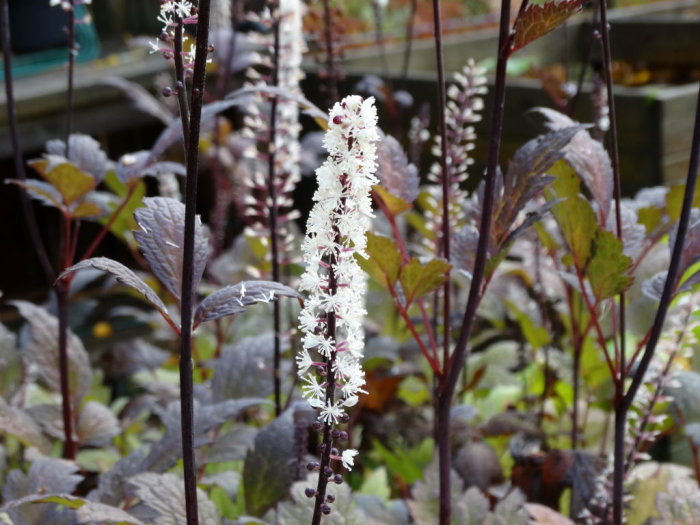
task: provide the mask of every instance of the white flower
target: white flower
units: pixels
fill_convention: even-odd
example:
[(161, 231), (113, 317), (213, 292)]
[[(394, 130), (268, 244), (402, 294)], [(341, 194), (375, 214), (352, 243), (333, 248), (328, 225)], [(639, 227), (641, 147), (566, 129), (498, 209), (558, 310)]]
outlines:
[(354, 458), (358, 453), (358, 451), (353, 449), (347, 449), (342, 452), (341, 460), (344, 468), (351, 471), (354, 464)]
[[(360, 363), (364, 346), (362, 322), (365, 314), (364, 301), (366, 287), (364, 274), (355, 259), (355, 254), (365, 257), (366, 233), (372, 215), (370, 193), (372, 186), (378, 182), (375, 176), (376, 143), (378, 139), (376, 110), (372, 98), (365, 100), (358, 96), (349, 96), (334, 106), (330, 113), (329, 126), (324, 139), (324, 145), (329, 154), (328, 160), (316, 171), (318, 187), (313, 197), (315, 204), (309, 215), (306, 237), (302, 245), (303, 256), (306, 267), (299, 287), (310, 294), (299, 316), (299, 327), (303, 332), (303, 348), (297, 359), (299, 374), (307, 384), (302, 387), (303, 396), (315, 407), (321, 407), (320, 420), (328, 424), (335, 424), (347, 408), (355, 405), (365, 383), (364, 373)], [(323, 380), (324, 386), (329, 377), (335, 382), (336, 399), (325, 399), (326, 392), (316, 379), (310, 352), (317, 352), (331, 368)], [(349, 468), (356, 451), (345, 451), (343, 455), (343, 464)], [(328, 332), (330, 326), (335, 326), (335, 332)]]

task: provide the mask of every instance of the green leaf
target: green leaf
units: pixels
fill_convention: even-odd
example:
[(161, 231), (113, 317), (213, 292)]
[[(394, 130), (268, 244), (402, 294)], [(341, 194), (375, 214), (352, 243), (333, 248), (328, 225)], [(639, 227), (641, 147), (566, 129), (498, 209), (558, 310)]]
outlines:
[(100, 216), (105, 214), (103, 209), (98, 205), (92, 202), (81, 202), (72, 210), (71, 215), (75, 218), (91, 218)]
[(395, 216), (411, 209), (412, 205), (403, 199), (394, 195), (380, 185), (373, 186), (373, 190), (383, 202), (391, 216)]
[(391, 239), (386, 237), (367, 232), (367, 244), (366, 251), (368, 255), (367, 259), (360, 256), (356, 256), (356, 260), (363, 269), (386, 289), (392, 289), (398, 279), (401, 262), (401, 256), (397, 244)]
[(436, 259), (430, 260), (427, 264), (423, 264), (414, 256), (407, 265), (403, 266), (400, 273), (400, 279), (406, 299), (406, 306), (408, 306), (414, 301), (424, 295), (435, 290), (445, 283), (447, 276), (447, 272), (451, 269), (451, 265), (443, 260)]
[(385, 501), (389, 499), (391, 495), (387, 471), (385, 467), (381, 467), (372, 471), (363, 481), (360, 491), (361, 494), (376, 495)]
[(586, 272), (594, 294), (598, 301), (612, 297), (627, 289), (632, 284), (633, 279), (628, 273), (631, 267), (632, 261), (628, 256), (624, 255), (622, 242), (609, 231), (600, 229), (593, 245), (593, 254)]
[(41, 159), (29, 163), (45, 180), (53, 185), (59, 191), (66, 205), (70, 205), (77, 200), (84, 196), (96, 187), (97, 181), (94, 177), (82, 171), (73, 164), (66, 162), (51, 166), (49, 160)]
[(597, 228), (596, 215), (588, 201), (579, 195), (580, 181), (568, 164), (560, 161), (556, 164), (558, 168), (557, 178), (545, 192), (548, 200), (555, 198), (565, 198), (552, 208), (552, 212), (563, 234), (569, 248), (575, 266), (581, 269), (584, 268), (591, 254), (592, 243), (595, 237)]
[(569, 17), (580, 10), (583, 0), (563, 0), (558, 2), (552, 1), (540, 5), (536, 4), (529, 5), (525, 11), (519, 15), (516, 21), (512, 38), (510, 50), (511, 54), (551, 31), (563, 23)]
[[(683, 198), (685, 190), (685, 186), (681, 184), (672, 186), (667, 193), (666, 198), (666, 203), (667, 213), (672, 221), (676, 221), (680, 218)], [(695, 189), (692, 206), (695, 208), (700, 207), (700, 184)]]
[(379, 456), (381, 463), (385, 464), (388, 470), (393, 476), (397, 476), (407, 484), (411, 484), (423, 478), (425, 468), (430, 462), (434, 454), (434, 441), (428, 437), (415, 447), (409, 448), (400, 446), (396, 446), (391, 450), (383, 445), (378, 440), (373, 440), (373, 451)]
[(530, 317), (513, 303), (507, 300), (503, 303), (512, 314), (520, 326), (523, 336), (533, 349), (538, 349), (543, 347), (551, 342), (551, 337), (547, 329), (541, 326), (537, 326)]

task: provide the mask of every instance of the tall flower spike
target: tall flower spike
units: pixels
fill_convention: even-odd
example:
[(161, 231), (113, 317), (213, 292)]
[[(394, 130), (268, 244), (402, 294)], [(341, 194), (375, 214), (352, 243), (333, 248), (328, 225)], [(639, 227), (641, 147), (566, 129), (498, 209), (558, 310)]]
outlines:
[[(299, 135), (301, 130), (298, 103), (285, 97), (278, 98), (276, 104), (275, 143), (269, 145), (270, 137), (271, 115), (269, 97), (260, 93), (255, 93), (246, 109), (244, 135), (252, 141), (244, 153), (249, 162), (249, 171), (252, 175), (241, 190), (246, 194), (246, 234), (251, 237), (268, 240), (271, 235), (268, 220), (273, 205), (266, 180), (269, 174), (268, 162), (270, 153), (274, 151), (274, 167), (276, 191), (275, 202), (278, 219), (275, 226), (279, 253), (279, 263), (285, 265), (298, 262), (293, 255), (293, 237), (291, 225), (299, 216), (293, 205), (293, 192), (301, 177), (299, 163), (300, 154)], [(279, 20), (279, 37), (277, 87), (290, 94), (301, 94), (300, 83), (304, 75), (301, 68), (302, 55), (306, 49), (302, 24), (304, 5), (301, 0), (282, 0), (273, 12), (263, 11), (256, 20), (263, 24), (274, 28), (275, 20)], [(248, 69), (246, 86), (268, 86), (272, 79), (271, 69), (274, 55), (274, 30), (268, 34), (257, 35), (257, 43), (265, 50), (258, 56), (259, 60)]]
[[(299, 318), (299, 327), (303, 334), (303, 348), (297, 358), (299, 376), (306, 382), (301, 391), (312, 407), (319, 409), (324, 431), (318, 488), (308, 490), (316, 498), (315, 517), (319, 518), (329, 478), (326, 473), (331, 461), (341, 461), (346, 468), (352, 467), (356, 451), (349, 450), (331, 455), (334, 437), (340, 434), (331, 428), (339, 421), (346, 420), (345, 408), (355, 404), (365, 382), (361, 363), (364, 341), (362, 326), (366, 285), (364, 275), (355, 259), (356, 254), (365, 258), (366, 233), (372, 216), (370, 193), (371, 187), (379, 182), (375, 176), (376, 142), (378, 138), (376, 109), (372, 98), (365, 100), (358, 96), (348, 96), (334, 106), (330, 113), (329, 127), (323, 142), (329, 155), (325, 163), (317, 170), (318, 188), (313, 197), (315, 203), (307, 223), (307, 232), (302, 248), (306, 268), (299, 287), (309, 294)], [(332, 479), (342, 483), (342, 476), (336, 475)]]
[[(459, 231), (463, 225), (463, 219), (466, 215), (463, 204), (469, 201), (462, 185), (468, 180), (468, 170), (474, 161), (470, 154), (475, 146), (476, 134), (473, 125), (481, 120), (481, 112), (484, 106), (482, 97), (487, 93), (486, 79), (484, 69), (476, 65), (473, 59), (469, 59), (461, 72), (456, 74), (454, 78), (455, 83), (450, 86), (447, 92), (447, 106), (444, 111), (447, 127), (447, 173), (450, 197), (450, 227), (453, 232)], [(442, 174), (440, 166), (437, 162), (432, 165), (428, 178), (434, 185), (428, 187), (431, 205), (436, 210), (440, 210), (442, 195), (440, 188)], [(425, 213), (429, 227), (439, 230), (441, 218), (428, 208)], [(441, 149), (439, 134), (434, 139), (432, 154), (439, 158)], [(439, 249), (435, 241), (428, 241), (425, 246), (428, 252), (434, 254)]]

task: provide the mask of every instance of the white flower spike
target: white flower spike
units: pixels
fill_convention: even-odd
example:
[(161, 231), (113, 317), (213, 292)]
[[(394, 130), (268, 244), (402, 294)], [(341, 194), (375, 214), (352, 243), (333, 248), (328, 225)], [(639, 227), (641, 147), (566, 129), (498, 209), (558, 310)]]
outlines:
[[(365, 100), (358, 96), (349, 96), (334, 106), (330, 113), (329, 127), (323, 142), (330, 156), (317, 171), (318, 188), (313, 197), (315, 203), (307, 222), (307, 234), (302, 247), (306, 268), (299, 287), (310, 294), (299, 317), (299, 327), (303, 334), (303, 348), (297, 359), (299, 374), (307, 384), (303, 389), (303, 395), (313, 407), (321, 407), (320, 420), (327, 424), (335, 424), (345, 413), (345, 408), (355, 404), (365, 382), (361, 362), (364, 339), (362, 321), (366, 312), (364, 306), (366, 286), (364, 274), (355, 260), (356, 254), (364, 258), (365, 236), (372, 216), (370, 192), (373, 185), (379, 183), (375, 176), (376, 142), (378, 138), (376, 109), (372, 98)], [(307, 376), (316, 374), (317, 367), (310, 366), (312, 362), (325, 363), (325, 373), (321, 382)], [(342, 461), (346, 467), (351, 466), (356, 451), (344, 451)], [(332, 392), (326, 386), (333, 383)]]

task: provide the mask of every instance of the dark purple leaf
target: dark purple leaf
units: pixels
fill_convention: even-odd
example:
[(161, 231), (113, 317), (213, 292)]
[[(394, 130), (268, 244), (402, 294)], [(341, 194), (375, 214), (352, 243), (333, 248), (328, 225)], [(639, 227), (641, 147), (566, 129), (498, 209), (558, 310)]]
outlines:
[[(59, 360), (58, 353), (58, 320), (43, 308), (27, 301), (12, 301), (11, 304), (17, 308), (22, 316), (28, 323), (27, 337), (22, 344), (23, 349), (22, 356), (26, 367), (32, 367), (46, 386), (55, 392), (60, 392), (61, 388), (60, 376), (57, 364)], [(67, 340), (69, 364), (69, 383), (73, 402), (78, 404), (89, 390), (92, 384), (92, 373), (88, 356), (80, 339), (73, 333), (69, 331)]]
[(82, 408), (78, 419), (76, 431), (78, 435), (80, 444), (84, 446), (101, 447), (107, 446), (111, 442), (112, 438), (119, 434), (121, 429), (119, 422), (108, 407), (95, 401), (88, 401)]
[(563, 0), (559, 1), (549, 1), (542, 4), (530, 4), (517, 18), (514, 27), (511, 43), (510, 52), (514, 52), (555, 29), (560, 25), (568, 18), (580, 10), (584, 0)]
[(508, 234), (519, 213), (533, 197), (552, 181), (554, 177), (544, 176), (549, 168), (564, 156), (564, 149), (578, 132), (584, 129), (585, 125), (576, 125), (551, 131), (528, 142), (515, 153), (510, 162), (504, 178), (502, 198), (497, 208), (494, 226), (494, 236), (498, 244), (501, 244)]
[(419, 177), (416, 166), (409, 162), (405, 153), (399, 142), (394, 137), (381, 133), (381, 139), (377, 144), (377, 175), (383, 187), (395, 196), (400, 198), (409, 203), (413, 202), (418, 196)]
[(641, 288), (642, 292), (648, 297), (657, 301), (661, 298), (667, 275), (667, 271), (663, 271), (657, 273), (642, 283)]
[[(100, 145), (96, 140), (89, 136), (80, 134), (72, 134), (70, 137), (70, 154), (68, 160), (82, 171), (94, 176), (100, 182), (110, 167), (110, 162)], [(59, 139), (55, 139), (48, 142), (46, 146), (47, 154), (65, 157), (65, 142)]]
[(82, 261), (64, 271), (58, 279), (62, 278), (71, 273), (76, 272), (82, 269), (91, 267), (107, 272), (114, 276), (119, 282), (134, 289), (143, 295), (160, 313), (170, 324), (174, 323), (169, 314), (165, 305), (155, 291), (151, 288), (139, 277), (131, 270), (125, 266), (111, 259), (102, 257), (97, 257)]
[(42, 453), (46, 454), (50, 452), (51, 448), (51, 444), (43, 435), (40, 426), (22, 409), (8, 405), (4, 398), (0, 397), (0, 429), (4, 434), (13, 436), (19, 440), (23, 445), (37, 447)]
[(294, 297), (300, 300), (304, 298), (294, 289), (273, 281), (245, 281), (234, 285), (227, 286), (211, 294), (200, 303), (195, 312), (194, 323), (195, 327), (203, 322), (243, 312), (247, 307), (261, 302), (266, 303), (276, 300), (279, 296)]
[[(185, 500), (184, 485), (181, 478), (172, 473), (159, 474), (152, 472), (144, 472), (129, 480), (129, 484), (134, 487), (134, 492), (129, 496), (138, 498), (141, 504), (150, 509), (156, 516), (154, 523), (159, 524), (184, 524), (189, 521), (185, 507)], [(217, 525), (221, 523), (216, 507), (207, 497), (204, 491), (197, 489), (197, 500), (199, 523), (210, 525)]]
[[(692, 208), (687, 231), (684, 242), (679, 271), (679, 279), (686, 270), (692, 265), (700, 260), (700, 208)], [(675, 244), (678, 227), (677, 223), (670, 233), (669, 238), (669, 249), (672, 250)]]
[(223, 347), (220, 357), (213, 361), (212, 367), (216, 372), (211, 384), (212, 397), (214, 401), (221, 401), (227, 399), (234, 399), (253, 395), (266, 396), (272, 393), (273, 381), (273, 370), (272, 366), (274, 342), (274, 334), (270, 333), (243, 338), (234, 345), (227, 345)]
[(479, 236), (478, 228), (471, 224), (468, 224), (453, 234), (452, 240), (451, 257), (451, 262), (456, 269), (464, 271), (471, 277), (473, 270), (477, 245)]
[[(173, 402), (163, 412), (161, 418), (166, 427), (165, 434), (148, 448), (141, 448), (122, 458), (106, 473), (100, 476), (98, 489), (90, 494), (90, 500), (113, 505), (119, 504), (122, 500), (127, 481), (137, 474), (148, 471), (160, 473), (168, 470), (174, 466), (181, 457), (182, 453), (180, 409), (180, 402)], [(196, 448), (211, 442), (210, 432), (225, 422), (237, 417), (242, 411), (265, 402), (262, 398), (242, 398), (209, 405), (200, 405), (195, 402), (194, 419), (194, 435)]]
[(160, 101), (147, 90), (137, 83), (118, 77), (111, 76), (104, 79), (103, 83), (114, 87), (120, 90), (133, 104), (136, 109), (153, 117), (161, 121), (163, 124), (168, 125), (173, 117), (167, 106)]
[[(573, 137), (565, 150), (564, 157), (586, 185), (598, 205), (600, 217), (604, 222), (607, 218), (613, 197), (613, 177), (611, 163), (608, 153), (600, 142), (592, 138), (587, 131), (582, 130)], [(537, 108), (536, 111), (545, 116), (547, 127), (553, 130), (567, 128), (579, 124), (565, 115), (549, 108)]]
[[(180, 301), (182, 286), (182, 251), (184, 244), (184, 227), (185, 205), (175, 199), (162, 197), (154, 197), (143, 199), (144, 207), (139, 208), (133, 213), (140, 229), (134, 231), (134, 235), (144, 256), (148, 262), (153, 272), (167, 289)], [(194, 267), (194, 291), (197, 287), (203, 274), (210, 252), (207, 229), (198, 218), (195, 228)]]
[(51, 494), (65, 493), (70, 494), (84, 478), (78, 473), (79, 469), (74, 462), (51, 458), (42, 458), (33, 462), (27, 474), (17, 470), (11, 471), (5, 480), (3, 491), (3, 497), (7, 511), (13, 523), (20, 524), (39, 524), (66, 525), (74, 523), (73, 511), (66, 509), (56, 508), (54, 504), (21, 504), (33, 502), (39, 497), (45, 497)]

